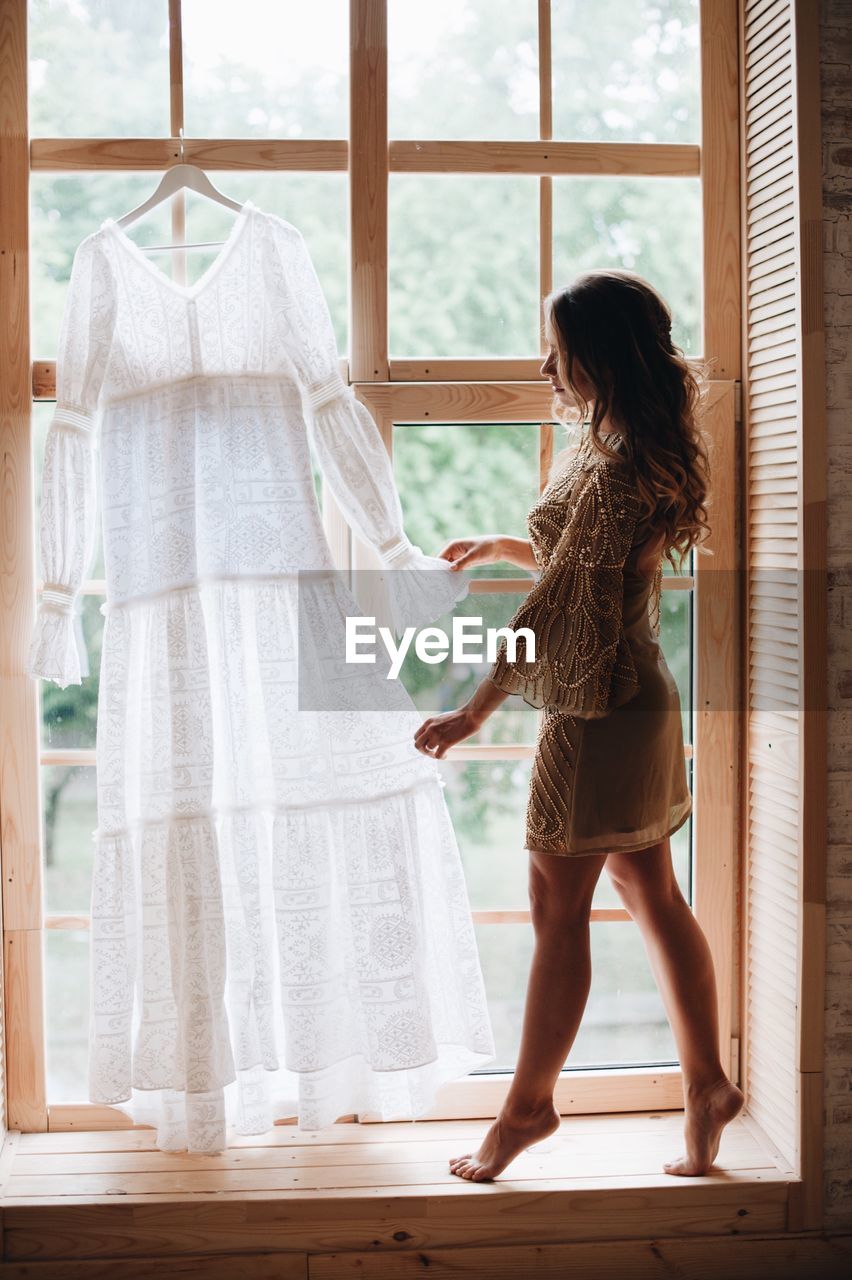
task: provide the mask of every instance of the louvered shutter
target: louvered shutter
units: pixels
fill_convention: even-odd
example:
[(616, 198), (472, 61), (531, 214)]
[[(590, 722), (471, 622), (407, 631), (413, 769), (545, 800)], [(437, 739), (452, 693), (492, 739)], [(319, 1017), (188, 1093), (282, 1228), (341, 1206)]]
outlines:
[(803, 238), (800, 211), (800, 157), (798, 145), (795, 0), (744, 0), (743, 24), (745, 234), (744, 239), (745, 323), (744, 418), (746, 615), (744, 893), (746, 1080), (750, 1112), (795, 1170), (800, 1168), (801, 1063), (800, 1016), (804, 801), (803, 630), (808, 624), (803, 606), (802, 285)]

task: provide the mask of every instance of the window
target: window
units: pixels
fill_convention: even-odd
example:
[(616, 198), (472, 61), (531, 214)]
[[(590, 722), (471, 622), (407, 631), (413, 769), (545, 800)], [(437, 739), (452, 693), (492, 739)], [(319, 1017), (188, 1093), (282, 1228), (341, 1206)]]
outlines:
[[(500, 522), (517, 535), (545, 477), (562, 430), (548, 421), (551, 395), (538, 373), (542, 352), (540, 299), (553, 285), (593, 262), (621, 264), (654, 279), (675, 307), (675, 336), (689, 353), (715, 361), (708, 429), (718, 444), (717, 477), (731, 471), (738, 331), (730, 326), (730, 244), (716, 232), (731, 210), (717, 194), (738, 163), (720, 120), (726, 103), (703, 92), (698, 50), (711, 20), (696, 0), (610, 0), (606, 33), (572, 0), (437, 2), (424, 11), (379, 0), (321, 0), (307, 8), (246, 3), (236, 38), (229, 0), (149, 4), (30, 0), (31, 119), (31, 336), (35, 393), (31, 456), (38, 481), (64, 291), (75, 247), (101, 220), (139, 204), (179, 152), (177, 135), (184, 130), (186, 158), (207, 168), (222, 191), (287, 216), (306, 236), (326, 292), (351, 383), (373, 413), (393, 455), (409, 535), (432, 553), (459, 532), (484, 532), (495, 525), (494, 491), (501, 492)], [(80, 689), (41, 684), (39, 749), (44, 901), (29, 905), (46, 938), (44, 975), (36, 959), (31, 975), (46, 1007), (46, 1086), (34, 1083), (30, 1113), (84, 1100), (87, 881), (94, 812), (94, 735), (103, 581), (88, 582), (84, 621), (92, 673)], [(466, 868), (498, 1043), (498, 1062), (446, 1099), (453, 1115), (497, 1096), (514, 1064), (531, 942), (521, 830), (537, 713), (511, 698), (477, 736), (449, 753), (442, 770)], [(714, 796), (715, 822), (698, 813), (672, 840), (680, 882), (711, 938), (719, 974), (722, 1036), (735, 1029), (731, 866), (735, 823), (733, 785), (720, 761), (735, 744), (722, 725), (734, 688), (732, 666), (707, 660), (720, 619), (732, 624), (732, 578), (695, 563), (682, 578), (666, 573), (662, 639), (684, 703), (684, 752), (703, 761), (694, 778), (696, 795)], [(589, 1110), (682, 1104), (673, 1042), (637, 931), (603, 878), (594, 902), (592, 996), (565, 1077), (565, 1108)], [(220, 238), (232, 215), (190, 193), (129, 230), (139, 240)], [(504, 623), (530, 582), (502, 566), (477, 573), (470, 609)], [(370, 563), (327, 498), (328, 536), (343, 562)], [(714, 570), (732, 563), (730, 489), (722, 489)], [(195, 279), (210, 265), (204, 253), (192, 253), (183, 268)], [(467, 670), (457, 687), (460, 699), (477, 677)], [(723, 54), (706, 38), (704, 62)], [(414, 691), (427, 714), (430, 688)]]

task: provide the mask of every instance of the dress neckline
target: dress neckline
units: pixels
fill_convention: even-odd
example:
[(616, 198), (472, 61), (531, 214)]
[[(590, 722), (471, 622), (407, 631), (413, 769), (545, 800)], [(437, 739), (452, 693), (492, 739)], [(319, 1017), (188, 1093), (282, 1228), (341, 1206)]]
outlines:
[(192, 300), (215, 278), (229, 257), (249, 219), (249, 215), (257, 209), (251, 200), (246, 200), (240, 208), (216, 258), (202, 275), (191, 285), (182, 285), (174, 281), (150, 261), (136, 242), (129, 237), (115, 219), (107, 217), (100, 226), (112, 233), (116, 240), (128, 250), (142, 265), (168, 288), (181, 297)]
[[(602, 443), (612, 446), (617, 446), (624, 443), (624, 437), (619, 431), (611, 431), (602, 434), (600, 438)], [(580, 449), (590, 454), (593, 450), (591, 431), (584, 431), (581, 434), (580, 445)]]

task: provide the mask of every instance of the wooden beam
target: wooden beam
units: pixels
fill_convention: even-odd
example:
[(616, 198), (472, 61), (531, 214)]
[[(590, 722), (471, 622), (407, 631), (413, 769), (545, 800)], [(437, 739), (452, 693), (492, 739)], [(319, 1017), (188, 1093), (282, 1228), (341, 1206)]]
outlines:
[[(553, 289), (553, 179), (549, 174), (541, 174), (539, 182), (539, 287), (541, 301), (539, 318), (540, 334), (540, 351), (545, 354), (547, 348), (544, 332), (543, 300)], [(552, 74), (552, 9), (551, 0), (538, 0), (539, 91), (540, 95), (539, 128), (540, 140), (544, 142), (552, 142), (553, 113)], [(552, 429), (547, 439), (552, 439)], [(552, 154), (552, 149), (548, 148), (548, 155)]]
[(183, 59), (182, 26), (182, 0), (168, 0), (169, 42), (170, 117), (170, 123), (173, 138), (178, 136), (178, 131), (184, 124)]
[(507, 382), (497, 383), (434, 382), (421, 384), (381, 382), (372, 385), (364, 383), (356, 385), (357, 393), (375, 415), (387, 415), (394, 423), (455, 422), (539, 422), (548, 416), (552, 401), (552, 390), (548, 383)]
[(393, 172), (442, 173), (492, 173), (553, 175), (696, 177), (700, 174), (700, 148), (688, 144), (588, 143), (546, 140), (530, 141), (466, 141), (400, 140), (389, 143), (390, 167)]
[(352, 381), (388, 380), (388, 172), (387, 121), (387, 0), (350, 0), (350, 207), (351, 287), (350, 365)]
[[(488, 910), (472, 910), (474, 923), (479, 924), (497, 925), (510, 924), (531, 924), (531, 910), (519, 908), (507, 910), (500, 909)], [(632, 917), (625, 909), (615, 908), (592, 908), (589, 914), (589, 918), (592, 923), (628, 923), (632, 921)]]
[[(657, 1112), (668, 1110), (678, 1111), (683, 1107), (682, 1076), (679, 1066), (642, 1068), (608, 1068), (574, 1069), (560, 1073), (554, 1093), (554, 1103), (560, 1115), (590, 1116), (606, 1112), (611, 1114), (650, 1110)], [(433, 1108), (421, 1119), (431, 1121), (474, 1118), (491, 1119), (498, 1114), (512, 1082), (511, 1073), (487, 1071), (447, 1083), (438, 1090)], [(377, 1123), (376, 1117), (364, 1112), (358, 1119), (365, 1124)]]
[(38, 685), (24, 672), (34, 620), (34, 575), (32, 529), (33, 490), (31, 428), (31, 376), (29, 280), (29, 224), (27, 0), (9, 0), (0, 7), (0, 319), (3, 376), (0, 380), (0, 452), (3, 537), (0, 564), (0, 857), (2, 900), (7, 1124), (13, 1128), (44, 1130), (47, 1120), (44, 1073), (42, 963), (42, 884), (38, 774), (39, 718)]
[[(494, 382), (447, 381), (416, 383), (387, 382), (375, 383), (354, 383), (355, 391), (376, 416), (387, 414), (393, 423), (511, 422), (525, 421), (539, 423), (548, 419), (552, 405), (552, 389), (547, 381), (507, 381)], [(717, 382), (709, 384), (706, 405), (708, 413), (729, 396), (729, 411), (733, 414), (734, 392), (731, 382)]]
[(701, 159), (703, 226), (703, 346), (706, 358), (712, 360), (712, 377), (738, 380), (741, 375), (740, 208), (738, 0), (706, 0), (701, 6), (701, 56), (702, 134)]
[(734, 889), (737, 866), (740, 762), (738, 749), (740, 718), (736, 702), (739, 667), (739, 615), (736, 528), (736, 501), (735, 397), (733, 383), (727, 383), (724, 397), (709, 405), (701, 425), (712, 441), (713, 495), (712, 535), (705, 545), (711, 556), (699, 550), (695, 554), (695, 620), (696, 638), (693, 718), (696, 767), (694, 778), (694, 842), (699, 855), (695, 858), (693, 908), (710, 946), (716, 976), (719, 1037), (723, 1064), (726, 1060), (737, 1017), (734, 955), (737, 939)]
[[(207, 169), (263, 171), (296, 170), (310, 172), (346, 171), (348, 166), (348, 145), (346, 140), (283, 139), (275, 140), (247, 139), (202, 139), (184, 138), (184, 160)], [(108, 139), (38, 138), (30, 142), (30, 162), (33, 172), (126, 171), (163, 170), (181, 159), (177, 138), (112, 138)]]
[(551, 0), (538, 0), (537, 30), (538, 36), (539, 82), (539, 135), (541, 140), (552, 140), (552, 7)]
[[(187, 1194), (100, 1197), (99, 1203), (75, 1204), (72, 1197), (16, 1203), (7, 1207), (9, 1251), (5, 1264), (54, 1260), (54, 1268), (73, 1258), (118, 1258), (136, 1280), (129, 1261), (167, 1252), (180, 1255), (226, 1251), (238, 1255), (247, 1249), (307, 1250), (314, 1255), (333, 1246), (337, 1251), (367, 1250), (371, 1260), (391, 1258), (398, 1278), (426, 1272), (426, 1249), (460, 1244), (472, 1267), (467, 1277), (528, 1276), (539, 1272), (479, 1270), (469, 1255), (472, 1246), (485, 1243), (537, 1246), (567, 1240), (627, 1240), (635, 1257), (641, 1240), (675, 1237), (680, 1244), (691, 1242), (698, 1233), (738, 1244), (749, 1236), (784, 1232), (785, 1182), (767, 1171), (735, 1170), (730, 1176), (675, 1188), (649, 1176), (626, 1179), (588, 1178), (562, 1190), (546, 1177), (518, 1184), (504, 1179), (485, 1191), (479, 1182), (476, 1198), (452, 1176), (429, 1188), (401, 1186), (308, 1193), (207, 1193), (206, 1211), (187, 1203)], [(577, 1274), (584, 1277), (650, 1276), (651, 1271), (624, 1271), (619, 1260), (614, 1270), (591, 1272), (581, 1267)], [(658, 1275), (708, 1276), (706, 1270), (669, 1270)], [(351, 1275), (376, 1275), (356, 1260)], [(463, 1257), (451, 1274), (465, 1276)], [(61, 1280), (63, 1272), (53, 1269), (49, 1280)], [(345, 1276), (347, 1271), (339, 1268), (324, 1275)]]
[[(542, 379), (540, 373), (541, 357), (497, 358), (479, 358), (428, 357), (417, 359), (398, 359), (389, 361), (390, 383), (530, 383), (549, 395), (547, 382)], [(56, 368), (54, 360), (34, 360), (32, 375), (33, 398), (38, 401), (56, 399)], [(710, 382), (708, 389), (708, 406), (712, 406), (732, 384), (726, 381)], [(349, 361), (342, 357), (339, 363), (341, 377), (349, 381)], [(540, 408), (533, 417), (538, 421)], [(548, 414), (552, 403), (548, 400), (547, 409)]]
[[(169, 66), (170, 88), (170, 130), (173, 138), (179, 138), (184, 127), (183, 57), (182, 32), (182, 0), (169, 0)], [(171, 199), (172, 243), (184, 243), (186, 239), (186, 190), (180, 190)], [(186, 251), (178, 250), (172, 254), (173, 270), (172, 279), (178, 284), (187, 285), (187, 270)]]
[[(32, 398), (37, 401), (48, 401), (55, 400), (56, 392), (56, 360), (34, 360), (32, 367)], [(338, 360), (339, 371), (344, 381), (348, 381), (348, 361), (345, 357)]]
[[(44, 1025), (42, 1013), (44, 1001), (43, 948), (43, 926), (40, 920), (38, 928), (3, 928), (3, 959), (5, 999), (6, 1079), (8, 1126), (25, 1132), (41, 1132), (47, 1129)], [(40, 869), (40, 859), (35, 865)]]
[(417, 382), (432, 381), (455, 382), (488, 381), (494, 382), (509, 381), (541, 382), (541, 357), (438, 357), (431, 359), (427, 356), (418, 358), (398, 358), (390, 360), (390, 382)]
[[(391, 172), (428, 173), (681, 177), (699, 177), (701, 170), (700, 149), (690, 144), (541, 141), (451, 141), (426, 139), (386, 141), (387, 165)], [(284, 171), (347, 171), (349, 145), (342, 139), (211, 139), (185, 138), (185, 160), (210, 170)], [(162, 170), (179, 159), (179, 147), (174, 138), (36, 138), (30, 144), (31, 168), (37, 172), (118, 171)], [(375, 130), (386, 117), (386, 94), (372, 104), (364, 120), (364, 105), (370, 99), (354, 98), (366, 81), (377, 84), (382, 72), (378, 64), (370, 67), (379, 47), (374, 45), (372, 56), (367, 45), (352, 50), (359, 76), (351, 82), (353, 128), (360, 144), (366, 145), (365, 129)], [(363, 6), (379, 0), (353, 0), (352, 19), (356, 20)]]
[[(521, 907), (513, 909), (492, 909), (472, 910), (473, 923), (491, 925), (520, 924), (528, 924), (532, 921), (530, 909)], [(44, 925), (47, 930), (66, 931), (88, 930), (91, 926), (90, 916), (85, 914), (70, 915), (50, 914), (45, 917)], [(613, 908), (593, 908), (590, 913), (590, 922), (595, 923), (630, 922), (632, 918), (625, 909)]]
[[(341, 1253), (311, 1253), (310, 1258), (310, 1280), (337, 1280), (343, 1274), (371, 1276), (371, 1280), (403, 1280), (426, 1273), (434, 1280), (455, 1280), (459, 1277), (489, 1276), (495, 1280), (534, 1276), (539, 1280), (563, 1280), (570, 1276), (582, 1276), (589, 1280), (612, 1280), (616, 1277), (629, 1277), (633, 1280), (669, 1280), (673, 1276), (701, 1276), (703, 1280), (727, 1280), (770, 1273), (774, 1280), (808, 1280), (817, 1275), (823, 1280), (844, 1280), (852, 1266), (852, 1240), (847, 1236), (813, 1239), (806, 1236), (791, 1240), (787, 1235), (753, 1238), (703, 1234), (690, 1240), (657, 1237), (629, 1243), (602, 1241), (567, 1244), (501, 1244), (442, 1249), (419, 1248), (415, 1254)], [(82, 1272), (58, 1273), (56, 1280), (82, 1280)], [(25, 1275), (39, 1280), (38, 1265)], [(93, 1272), (85, 1280), (102, 1280), (99, 1272)], [(128, 1272), (125, 1280), (136, 1280), (135, 1274)], [(248, 1271), (246, 1280), (253, 1280), (253, 1273)], [(210, 1280), (220, 1280), (216, 1272)]]

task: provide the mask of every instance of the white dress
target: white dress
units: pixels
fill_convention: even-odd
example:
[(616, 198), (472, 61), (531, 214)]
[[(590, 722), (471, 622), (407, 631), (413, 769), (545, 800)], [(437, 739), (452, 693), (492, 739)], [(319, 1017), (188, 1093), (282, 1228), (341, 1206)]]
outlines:
[(422, 720), (401, 684), (384, 680), (380, 668), (356, 668), (385, 699), (385, 711), (299, 709), (297, 610), (314, 589), (319, 608), (361, 614), (348, 592), (300, 583), (300, 570), (334, 570), (311, 478), (311, 443), (326, 481), (351, 525), (382, 556), (394, 625), (426, 625), (469, 590), (443, 561), (426, 556), (405, 537), (390, 461), (373, 417), (341, 378), (329, 311), (302, 235), (294, 225), (248, 201), (210, 269), (192, 286), (175, 285), (109, 218), (75, 252), (58, 351), (56, 408), (46, 441), (41, 518), (43, 594), (31, 642), (28, 672), (64, 686), (82, 681), (76, 597), (95, 548), (98, 464), (106, 582), (97, 733), (98, 810), (91, 898), (89, 1097), (94, 1103), (123, 1104), (134, 1122), (155, 1124), (161, 1149), (223, 1150), (229, 1123), (240, 1133), (262, 1133), (279, 1117), (295, 1115), (303, 1128), (318, 1128), (354, 1112), (402, 1120), (425, 1113), (438, 1086), (494, 1059), (494, 1047), (466, 887), (437, 763), (414, 749), (413, 734)]

